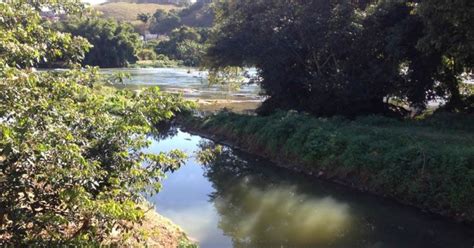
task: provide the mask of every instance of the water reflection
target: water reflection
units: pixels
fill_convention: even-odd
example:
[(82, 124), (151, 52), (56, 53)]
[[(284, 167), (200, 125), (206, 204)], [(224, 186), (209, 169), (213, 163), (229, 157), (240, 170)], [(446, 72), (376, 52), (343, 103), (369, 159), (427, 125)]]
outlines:
[[(466, 247), (471, 248), (474, 244), (474, 228), (451, 223), (443, 219), (421, 213), (413, 208), (405, 207), (388, 200), (352, 191), (334, 184), (322, 182), (281, 169), (276, 168), (270, 163), (253, 156), (225, 148), (223, 153), (207, 161), (203, 167), (194, 157), (190, 158), (186, 165), (165, 180), (162, 192), (150, 200), (157, 204), (159, 212), (181, 226), (192, 237), (198, 240), (202, 248), (249, 247), (439, 247)], [(205, 142), (197, 136), (178, 131), (177, 136), (154, 143), (150, 150), (159, 152), (177, 148), (184, 150), (191, 154), (201, 149), (212, 147), (213, 143)]]
[(152, 140), (162, 140), (169, 139), (177, 135), (178, 133), (178, 128), (174, 125), (172, 121), (161, 121), (152, 128), (148, 135)]
[(336, 239), (344, 234), (350, 226), (350, 217), (348, 205), (337, 201), (330, 197), (318, 199), (310, 199), (306, 196), (295, 193), (296, 188), (290, 186), (271, 189), (261, 189), (253, 187), (243, 180), (240, 184), (227, 191), (227, 195), (215, 198), (214, 202), (217, 210), (221, 216), (220, 226), (227, 235), (231, 236), (236, 244), (256, 246), (263, 244), (326, 244)]
[[(296, 185), (289, 184), (284, 181), (280, 183), (268, 183), (264, 174), (255, 173), (246, 162), (233, 155), (230, 150), (226, 150), (210, 161), (206, 161), (206, 175), (213, 184), (216, 191), (212, 194), (211, 198), (221, 218), (219, 225), (226, 235), (232, 237), (234, 247), (268, 247), (268, 245), (305, 245), (328, 244), (340, 238), (350, 231), (351, 223), (350, 209), (348, 204), (337, 200), (330, 196), (317, 197), (301, 192)], [(207, 148), (213, 144), (205, 142), (200, 145), (203, 150)]]

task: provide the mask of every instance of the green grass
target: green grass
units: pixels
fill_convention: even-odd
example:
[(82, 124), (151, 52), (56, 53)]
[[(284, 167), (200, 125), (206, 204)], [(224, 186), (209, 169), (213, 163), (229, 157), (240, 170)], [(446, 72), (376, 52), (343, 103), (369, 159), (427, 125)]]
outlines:
[(423, 209), (464, 220), (474, 221), (474, 117), (466, 115), (435, 115), (422, 120), (414, 120), (400, 121), (378, 116), (362, 117), (353, 121), (338, 117), (330, 118), (316, 118), (301, 114), (281, 112), (267, 117), (249, 116), (223, 112), (200, 120), (192, 120), (185, 122), (185, 126), (198, 131), (214, 134), (250, 151), (283, 163), (291, 163), (304, 170), (318, 173), (329, 179), (341, 181), (349, 185), (392, 197)]

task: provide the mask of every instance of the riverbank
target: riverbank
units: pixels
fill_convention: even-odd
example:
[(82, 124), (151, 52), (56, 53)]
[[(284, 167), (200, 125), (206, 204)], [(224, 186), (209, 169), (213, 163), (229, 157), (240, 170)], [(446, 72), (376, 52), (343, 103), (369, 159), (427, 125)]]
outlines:
[(180, 61), (173, 60), (167, 59), (162, 59), (160, 60), (140, 60), (135, 62), (137, 63), (131, 64), (127, 67), (129, 68), (173, 68), (180, 67), (185, 68)]
[(145, 214), (145, 218), (142, 225), (136, 227), (145, 237), (145, 242), (147, 247), (168, 248), (192, 248), (197, 247), (187, 236), (185, 232), (178, 226), (152, 209)]
[(213, 99), (209, 99), (189, 98), (189, 100), (196, 102), (197, 106), (197, 110), (206, 115), (218, 112), (218, 111), (227, 110), (236, 113), (244, 114), (249, 113), (255, 113), (255, 111), (261, 104), (262, 100), (254, 100), (250, 99), (242, 100)]
[[(134, 234), (140, 235), (139, 239), (144, 241), (141, 243), (137, 243), (134, 237), (129, 238), (120, 246), (127, 247), (138, 247), (144, 245), (147, 247), (166, 248), (192, 248), (197, 247), (188, 237), (184, 231), (178, 226), (155, 211), (154, 208), (147, 203), (141, 206), (145, 211), (144, 217), (141, 224), (135, 224), (132, 228)], [(109, 241), (105, 245), (113, 244), (117, 242), (116, 240), (123, 240), (123, 233), (117, 232), (112, 234), (112, 236)]]
[(197, 132), (218, 141), (225, 141), (248, 152), (266, 157), (280, 165), (318, 177), (337, 182), (361, 190), (392, 198), (406, 204), (415, 206), (423, 210), (450, 217), (458, 221), (474, 222), (474, 142), (474, 120), (472, 116), (446, 115), (433, 116), (422, 120), (399, 121), (383, 117), (365, 117), (352, 121), (341, 118), (316, 118), (301, 114), (281, 112), (267, 117), (251, 116), (222, 112), (211, 116), (181, 120), (182, 125), (189, 131)]

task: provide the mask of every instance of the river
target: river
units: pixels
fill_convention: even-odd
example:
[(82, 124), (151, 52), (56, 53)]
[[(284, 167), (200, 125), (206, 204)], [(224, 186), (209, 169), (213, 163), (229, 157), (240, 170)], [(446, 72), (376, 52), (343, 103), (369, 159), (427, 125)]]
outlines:
[(443, 218), (424, 213), (414, 208), (402, 205), (390, 200), (355, 191), (342, 186), (312, 178), (277, 167), (270, 162), (254, 156), (228, 148), (220, 161), (206, 166), (201, 164), (196, 158), (195, 153), (205, 146), (212, 144), (209, 140), (177, 130), (176, 134), (161, 141), (153, 139), (148, 151), (156, 153), (173, 149), (180, 149), (191, 155), (184, 166), (164, 179), (162, 192), (149, 199), (156, 207), (157, 211), (180, 226), (204, 248), (247, 247), (428, 247), (450, 248), (459, 247), (473, 248), (474, 243), (474, 228), (466, 225), (453, 223)]
[[(118, 87), (124, 87), (134, 89), (139, 89), (145, 87), (158, 86), (164, 91), (176, 93), (182, 93), (186, 98), (199, 99), (215, 99), (238, 100), (246, 101), (263, 99), (259, 95), (260, 87), (254, 84), (245, 84), (237, 90), (230, 89), (225, 86), (214, 85), (210, 86), (207, 80), (207, 72), (198, 70), (194, 68), (115, 68), (111, 69), (101, 69), (100, 72), (105, 75), (110, 75), (117, 72), (122, 72), (129, 73), (132, 78), (124, 80), (124, 85), (118, 85)], [(255, 74), (255, 70), (253, 69), (249, 70), (249, 74)]]
[[(414, 208), (401, 205), (390, 200), (355, 191), (339, 185), (315, 179), (277, 167), (270, 162), (254, 156), (227, 148), (220, 162), (204, 166), (197, 161), (195, 154), (202, 147), (210, 144), (209, 140), (174, 129), (174, 134), (166, 138), (149, 136), (152, 143), (147, 152), (157, 153), (174, 149), (181, 149), (191, 156), (184, 166), (164, 179), (162, 191), (149, 199), (156, 207), (157, 211), (180, 226), (204, 248), (249, 247), (391, 247), (431, 247), (448, 248), (463, 247), (470, 248), (474, 247), (474, 227), (455, 223), (440, 217), (424, 213)], [(193, 99), (221, 99), (251, 101), (260, 99), (258, 85), (244, 85), (239, 91), (230, 91), (220, 86), (208, 86), (206, 73), (194, 69), (178, 68), (160, 68), (158, 69), (101, 69), (102, 74), (111, 74), (118, 71), (130, 73), (132, 77), (119, 87), (138, 88), (150, 86), (158, 86), (164, 91), (182, 93), (185, 97)]]

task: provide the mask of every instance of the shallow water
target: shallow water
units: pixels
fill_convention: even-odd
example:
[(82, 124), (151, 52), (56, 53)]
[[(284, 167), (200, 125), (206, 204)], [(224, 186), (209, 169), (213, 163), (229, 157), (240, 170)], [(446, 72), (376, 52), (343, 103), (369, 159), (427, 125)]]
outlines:
[[(123, 72), (130, 73), (131, 78), (125, 80), (124, 85), (117, 87), (123, 87), (135, 89), (152, 86), (159, 86), (163, 91), (183, 93), (185, 97), (204, 99), (218, 99), (241, 100), (257, 100), (262, 98), (258, 96), (259, 88), (256, 84), (249, 85), (245, 85), (236, 91), (231, 90), (225, 86), (209, 86), (207, 79), (207, 72), (198, 70), (193, 68), (114, 68), (112, 69), (101, 69), (100, 72), (106, 75), (110, 75), (117, 72)], [(250, 74), (255, 74), (255, 70), (250, 70)]]
[[(338, 185), (321, 181), (274, 166), (269, 162), (251, 155), (227, 148), (225, 153), (218, 162), (205, 166), (201, 165), (193, 155), (180, 170), (167, 176), (163, 183), (163, 191), (150, 199), (156, 206), (159, 213), (167, 217), (180, 226), (204, 248), (247, 247), (439, 247), (465, 247), (470, 248), (474, 246), (474, 228), (451, 222), (443, 218), (423, 213), (413, 208), (400, 205), (393, 201), (354, 191)], [(155, 152), (180, 149), (192, 155), (210, 142), (200, 137), (179, 131), (176, 135), (160, 141), (154, 140), (148, 151)]]

